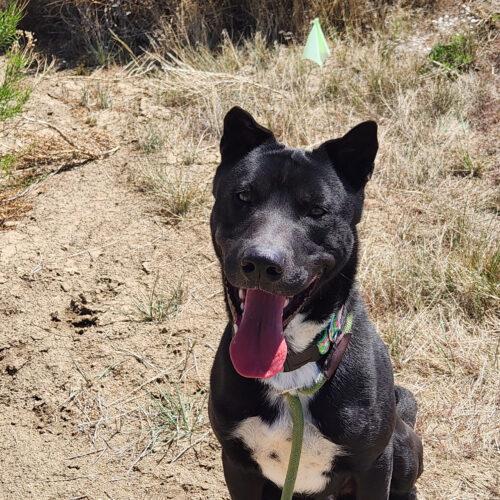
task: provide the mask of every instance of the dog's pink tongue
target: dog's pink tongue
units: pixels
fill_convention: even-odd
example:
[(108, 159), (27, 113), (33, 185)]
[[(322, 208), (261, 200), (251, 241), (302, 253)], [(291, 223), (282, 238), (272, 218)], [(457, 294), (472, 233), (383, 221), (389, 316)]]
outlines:
[(250, 378), (268, 378), (283, 370), (287, 352), (287, 348), (283, 333), (282, 319), (285, 297), (271, 294), (260, 290), (249, 290), (246, 293), (244, 312), (240, 325), (230, 344), (230, 355), (234, 368), (240, 375)]

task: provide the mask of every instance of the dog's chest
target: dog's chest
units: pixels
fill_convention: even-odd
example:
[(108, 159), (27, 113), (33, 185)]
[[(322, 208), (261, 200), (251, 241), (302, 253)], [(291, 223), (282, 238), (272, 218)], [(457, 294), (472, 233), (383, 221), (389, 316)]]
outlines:
[[(284, 483), (290, 454), (292, 437), (292, 424), (288, 411), (284, 410), (276, 420), (270, 424), (266, 423), (259, 417), (253, 417), (246, 419), (239, 424), (234, 435), (242, 440), (251, 452), (252, 457), (259, 465), (263, 475), (282, 488)], [(295, 488), (295, 492), (306, 493), (313, 493), (322, 491), (326, 487), (335, 456), (340, 452), (339, 447), (324, 437), (314, 424), (310, 420), (306, 411), (304, 433), (300, 463)]]

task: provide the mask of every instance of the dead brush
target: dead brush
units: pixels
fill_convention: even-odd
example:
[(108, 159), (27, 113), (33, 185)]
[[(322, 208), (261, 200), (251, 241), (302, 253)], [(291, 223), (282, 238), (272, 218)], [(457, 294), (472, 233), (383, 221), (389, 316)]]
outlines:
[(206, 406), (208, 398), (208, 393), (204, 392), (190, 396), (181, 392), (178, 385), (162, 391), (154, 397), (153, 411), (156, 424), (155, 433), (158, 437), (158, 444), (155, 448), (160, 452), (164, 449), (163, 456), (167, 455), (173, 446), (176, 450), (169, 462), (174, 462), (190, 447), (207, 437), (207, 431)]
[(152, 322), (161, 322), (173, 316), (177, 313), (184, 302), (186, 297), (186, 292), (184, 287), (180, 281), (167, 292), (160, 291), (158, 288), (159, 276), (157, 275), (150, 290), (135, 298), (135, 305), (143, 321)]
[(139, 182), (156, 195), (161, 205), (161, 213), (165, 215), (170, 222), (177, 222), (188, 215), (192, 210), (203, 205), (207, 199), (207, 186), (205, 182), (201, 182), (197, 174), (189, 169), (197, 159), (196, 148), (191, 145), (187, 144), (184, 149), (180, 152), (173, 163), (166, 159), (157, 158), (142, 162), (136, 175)]
[[(25, 23), (28, 29), (35, 31), (40, 39), (45, 39), (54, 51), (76, 60), (84, 58), (88, 63), (96, 65), (110, 65), (128, 59), (131, 53), (138, 54), (155, 39), (158, 52), (167, 56), (180, 41), (185, 45), (215, 48), (226, 38), (236, 41), (261, 31), (267, 40), (287, 41), (295, 37), (302, 37), (308, 28), (308, 22), (316, 15), (341, 32), (365, 30), (367, 26), (382, 25), (389, 9), (385, 4), (375, 0), (340, 0), (333, 2), (326, 0), (307, 0), (300, 2), (269, 2), (264, 0), (224, 1), (207, 0), (147, 0), (143, 1), (127, 0), (111, 3), (99, 0), (52, 0), (51, 2), (33, 1), (28, 3)], [(419, 5), (433, 5), (432, 0), (420, 0)]]
[(16, 198), (17, 188), (5, 188), (0, 187), (0, 230), (7, 229), (9, 228), (9, 223), (19, 219), (27, 212), (31, 209), (31, 203), (24, 199)]
[(110, 143), (108, 137), (102, 133), (78, 137), (74, 139), (57, 127), (47, 122), (32, 119), (25, 117), (24, 122), (48, 128), (52, 133), (45, 130), (34, 137), (26, 131), (22, 131), (28, 138), (28, 145), (5, 153), (0, 158), (1, 169), (0, 174), (0, 227), (5, 227), (5, 223), (12, 218), (17, 218), (31, 207), (29, 201), (24, 200), (34, 187), (50, 176), (58, 174), (97, 159), (106, 157), (114, 153), (118, 148), (109, 148)]

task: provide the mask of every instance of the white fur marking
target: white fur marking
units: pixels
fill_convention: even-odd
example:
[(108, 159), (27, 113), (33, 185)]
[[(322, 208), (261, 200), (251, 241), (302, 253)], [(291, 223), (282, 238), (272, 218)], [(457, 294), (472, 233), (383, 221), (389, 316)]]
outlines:
[(310, 362), (295, 370), (287, 372), (280, 372), (273, 376), (267, 379), (260, 379), (261, 382), (266, 384), (275, 390), (278, 394), (269, 395), (275, 397), (285, 391), (307, 388), (311, 386), (316, 382), (320, 372), (317, 362)]
[[(319, 368), (316, 362), (310, 362), (295, 370), (288, 372), (281, 372), (268, 379), (261, 379), (262, 382), (270, 386), (279, 393), (293, 389), (298, 389), (312, 386), (316, 382), (320, 372)], [(305, 315), (298, 313), (292, 320), (287, 327), (284, 332), (288, 345), (296, 352), (300, 352), (310, 345), (314, 338), (327, 324), (329, 319), (322, 323), (318, 323), (310, 321), (304, 321)], [(269, 393), (269, 396), (273, 399), (278, 395)]]
[[(263, 475), (280, 487), (283, 487), (290, 455), (292, 430), (290, 414), (285, 410), (270, 426), (259, 417), (251, 417), (241, 422), (234, 432), (234, 436), (241, 439), (250, 450), (253, 458), (259, 464)], [(306, 410), (302, 452), (294, 491), (304, 493), (314, 493), (322, 491), (325, 487), (329, 479), (324, 473), (328, 473), (331, 469), (335, 456), (341, 454), (341, 448), (324, 437), (310, 420), (309, 412)]]
[(284, 334), (288, 345), (296, 352), (300, 352), (310, 345), (317, 334), (328, 324), (329, 318), (321, 323), (310, 321), (304, 321), (306, 315), (299, 313), (292, 319), (285, 329)]

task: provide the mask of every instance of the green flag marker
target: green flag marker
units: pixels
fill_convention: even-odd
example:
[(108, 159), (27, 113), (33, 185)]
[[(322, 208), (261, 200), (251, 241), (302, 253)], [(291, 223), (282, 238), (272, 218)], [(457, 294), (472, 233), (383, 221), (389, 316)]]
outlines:
[(322, 66), (330, 54), (330, 50), (320, 24), (319, 18), (315, 18), (312, 22), (312, 27), (307, 39), (303, 54), (303, 59), (308, 59)]

